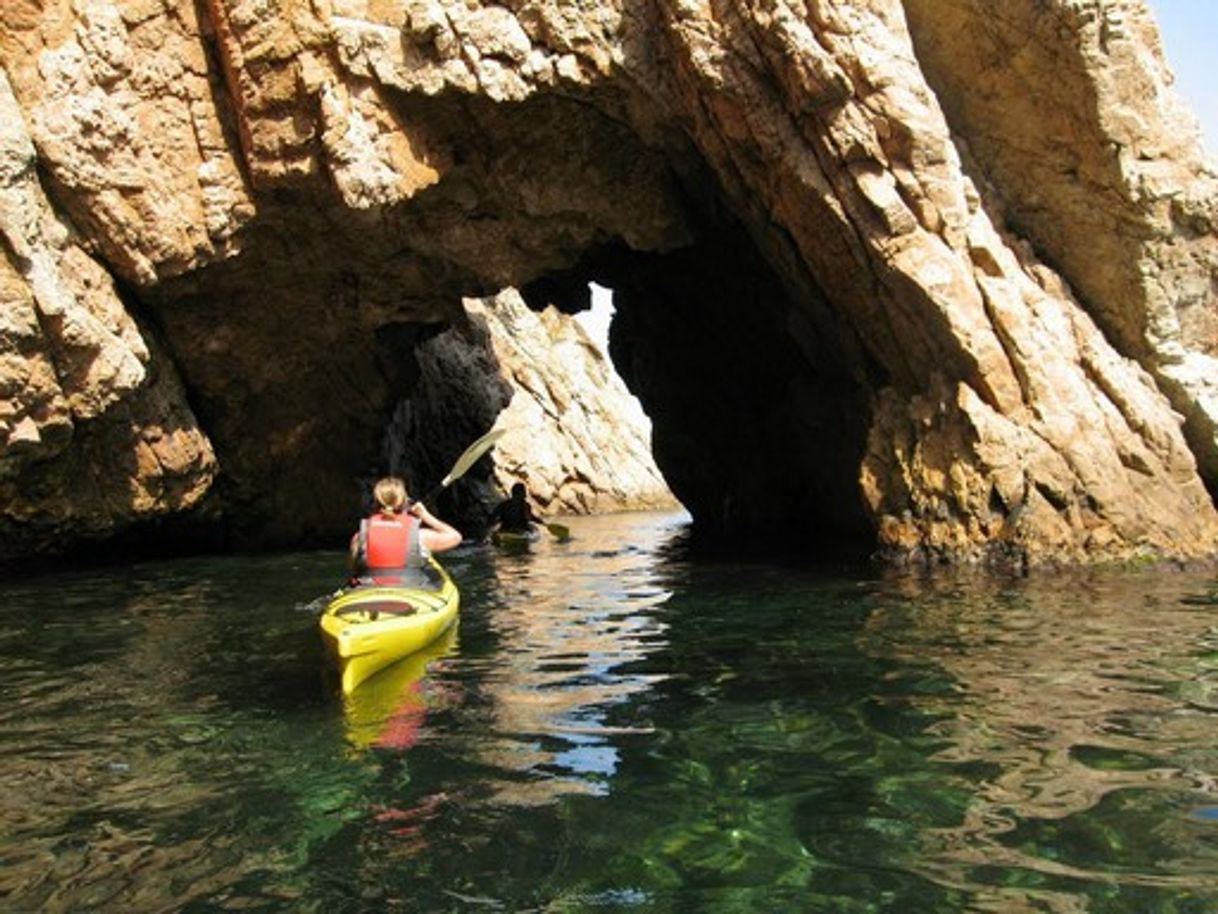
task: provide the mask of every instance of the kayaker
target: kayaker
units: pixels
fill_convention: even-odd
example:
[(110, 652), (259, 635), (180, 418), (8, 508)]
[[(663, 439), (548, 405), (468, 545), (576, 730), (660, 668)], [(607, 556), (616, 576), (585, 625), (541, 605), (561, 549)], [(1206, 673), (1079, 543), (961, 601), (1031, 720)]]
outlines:
[(510, 497), (495, 507), (490, 518), (492, 525), (496, 526), (497, 530), (509, 533), (528, 534), (533, 532), (533, 524), (543, 522), (533, 512), (527, 498), (528, 493), (524, 483), (518, 482), (511, 487)]
[(353, 583), (429, 586), (435, 583), (427, 576), (429, 554), (449, 550), (462, 542), (462, 534), (452, 526), (434, 516), (421, 501), (410, 505), (404, 481), (397, 477), (385, 477), (378, 481), (372, 491), (377, 511), (362, 521), (350, 544)]

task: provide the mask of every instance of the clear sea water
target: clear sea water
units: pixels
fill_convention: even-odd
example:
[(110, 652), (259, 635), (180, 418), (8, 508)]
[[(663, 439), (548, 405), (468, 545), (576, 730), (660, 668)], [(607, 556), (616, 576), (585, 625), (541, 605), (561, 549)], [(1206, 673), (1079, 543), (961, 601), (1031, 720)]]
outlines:
[(456, 635), (371, 680), (345, 701), (325, 673), (314, 617), (300, 607), (338, 585), (344, 570), (341, 552), (152, 562), (0, 582), (0, 911), (609, 912), (1202, 912), (1218, 910), (1218, 576), (1165, 569), (1004, 578), (966, 574), (887, 574), (868, 567), (697, 557), (686, 548), (683, 515), (638, 514), (572, 520), (573, 539), (514, 555), (472, 545), (445, 556), (464, 598)]

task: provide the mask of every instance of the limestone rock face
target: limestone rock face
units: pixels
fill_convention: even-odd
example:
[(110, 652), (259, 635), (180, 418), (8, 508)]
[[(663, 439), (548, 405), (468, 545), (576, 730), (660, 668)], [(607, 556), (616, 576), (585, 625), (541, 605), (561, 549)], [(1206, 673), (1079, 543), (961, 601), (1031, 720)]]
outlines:
[(467, 310), (489, 325), (489, 337), (500, 372), (513, 387), (513, 396), (497, 420), (506, 431), (493, 453), (495, 482), (505, 497), (515, 482), (523, 482), (543, 514), (590, 513), (676, 507), (676, 503), (652, 457), (649, 424), (630, 409), (630, 393), (605, 358), (578, 323), (550, 308), (537, 315), (526, 307), (516, 292), (507, 292), (490, 299), (466, 302)]
[(1155, 24), (1142, 4), (1081, 2), (1052, 5), (1018, 4), (997, 17), (984, 0), (907, 0), (906, 5), (919, 59), (956, 134), (967, 139), (971, 165), (1000, 204), (1008, 225), (1069, 279), (1075, 294), (1119, 350), (1140, 360), (1185, 419), (1186, 436), (1213, 492), (1218, 490), (1218, 316), (1218, 171), (1203, 158), (1196, 121), (1174, 95)]
[(505, 431), (489, 455), (446, 493), (442, 506), (449, 515), (469, 520), (473, 534), (486, 519), (490, 507), (506, 496), (514, 482), (526, 483), (534, 507), (544, 516), (677, 507), (651, 455), (648, 423), (631, 408), (629, 392), (576, 320), (551, 308), (539, 314), (529, 311), (515, 290), (492, 297), (464, 301), (465, 317), (455, 326), (418, 346), (419, 379), (408, 397), (398, 404), (382, 445), (382, 458), (377, 471), (402, 475), (413, 493), (421, 495), (443, 478), (462, 451), (492, 424)]
[(35, 173), (35, 153), (7, 82), (0, 73), (0, 226), (5, 250), (0, 262), (0, 505), (0, 560), (50, 550), (83, 540), (100, 539), (133, 524), (196, 509), (216, 474), (216, 460), (188, 405), (173, 366), (157, 354), (125, 308), (107, 271), (81, 247), (78, 238), (45, 197)]
[[(813, 541), (849, 538), (906, 557), (1040, 561), (1212, 555), (1218, 547), (1218, 390), (1218, 181), (1174, 96), (1153, 23), (1142, 0), (1006, 0), (999, 16), (985, 0), (848, 0), (697, 3), (428, 0), (21, 0), (0, 10), (0, 54), (12, 91), (4, 121), (4, 378), (0, 464), (22, 493), (0, 504), (6, 525), (64, 530), (60, 460), (96, 488), (80, 498), (99, 532), (133, 522), (131, 486), (95, 469), (123, 461), (176, 484), (147, 510), (179, 514), (210, 492), (238, 546), (341, 538), (356, 509), (358, 484), (381, 458), (388, 428), (428, 414), (403, 408), (421, 389), (454, 407), (415, 432), (419, 441), (486, 430), (496, 396), (478, 396), (462, 414), (461, 387), (425, 356), (445, 325), (484, 326), (509, 348), (519, 325), (490, 310), (467, 318), (460, 303), (517, 286), (532, 307), (584, 308), (590, 279), (617, 291), (613, 360), (653, 420), (656, 463), (697, 524), (722, 532), (795, 531)], [(527, 388), (541, 411), (562, 406), (574, 381), (560, 335), (544, 355), (515, 340), (529, 362), (508, 371), (498, 396)], [(589, 492), (552, 482), (559, 503), (595, 507), (616, 483)], [(73, 428), (127, 428), (128, 444), (99, 446)], [(175, 441), (172, 457), (138, 460), (148, 436)], [(470, 372), (496, 367), (472, 349), (460, 358)], [(564, 455), (562, 474), (583, 472)]]
[(222, 79), (208, 53), (209, 22), (198, 22), (194, 3), (125, 2), (50, 0), (7, 4), (0, 20), (4, 65), (57, 198), (115, 273), (143, 285), (221, 257), (234, 233), (254, 212), (216, 100)]

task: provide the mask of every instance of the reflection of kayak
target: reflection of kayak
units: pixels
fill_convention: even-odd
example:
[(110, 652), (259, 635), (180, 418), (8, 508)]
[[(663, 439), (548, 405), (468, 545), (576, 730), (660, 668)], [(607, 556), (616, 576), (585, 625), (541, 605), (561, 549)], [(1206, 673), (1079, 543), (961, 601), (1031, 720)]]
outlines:
[(387, 748), (406, 749), (414, 743), (426, 712), (426, 701), (420, 686), (428, 664), (452, 651), (456, 643), (457, 625), (452, 625), (434, 641), (402, 660), (391, 664), (365, 680), (358, 689), (344, 697), (345, 715), (348, 740), (356, 749), (365, 749), (375, 745)]
[(498, 530), (491, 534), (491, 540), (494, 545), (505, 551), (525, 551), (541, 537), (535, 527), (526, 532)]
[(425, 647), (450, 628), (456, 618), (459, 605), (459, 594), (453, 581), (439, 564), (431, 559), (430, 564), (442, 581), (438, 590), (408, 587), (374, 585), (359, 587), (342, 593), (327, 604), (319, 622), (327, 654), (341, 672), (343, 693), (349, 693), (376, 671)]

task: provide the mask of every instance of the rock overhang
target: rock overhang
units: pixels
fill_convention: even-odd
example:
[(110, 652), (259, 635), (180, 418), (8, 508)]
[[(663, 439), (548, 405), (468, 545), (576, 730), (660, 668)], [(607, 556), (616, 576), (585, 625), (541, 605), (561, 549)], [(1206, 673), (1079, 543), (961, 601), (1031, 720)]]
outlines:
[[(415, 375), (409, 352), (426, 325), (458, 318), (460, 297), (519, 284), (535, 302), (596, 277), (617, 289), (622, 303), (614, 337), (628, 378), (654, 413), (657, 457), (697, 519), (713, 529), (843, 530), (901, 553), (969, 558), (993, 551), (1077, 559), (1212, 553), (1216, 523), (1195, 462), (1214, 484), (1205, 449), (1206, 384), (1180, 366), (1212, 357), (1213, 289), (1188, 305), (1190, 330), (1169, 337), (1184, 356), (1172, 359), (1114, 332), (1113, 299), (1022, 217), (1005, 159), (985, 149), (985, 115), (956, 102), (948, 55), (928, 50), (927, 5), (851, 1), (804, 7), (609, 5), (584, 18), (551, 3), (524, 7), (346, 2), (263, 17), (247, 5), (214, 1), (140, 19), (125, 5), (96, 2), (52, 48), (34, 49), (22, 21), (5, 19), (6, 61), (58, 209), (69, 214), (103, 264), (131, 286), (134, 305), (155, 327), (225, 467), (222, 488), (238, 524), (285, 539), (338, 526), (353, 466), (375, 446), (386, 416)], [(1122, 290), (1121, 312), (1163, 315), (1162, 288), (1193, 287), (1189, 276), (1214, 261), (1209, 240), (1161, 230), (1157, 236), (1174, 254), (1158, 268), (1179, 280)], [(140, 60), (158, 35), (187, 62), (193, 88), (171, 93)], [(1078, 53), (1076, 80), (1105, 85), (1101, 57)], [(1095, 19), (1064, 15), (1071, 40), (1086, 47)], [(323, 510), (296, 506), (321, 477)], [(1190, 418), (1187, 442), (1161, 390)], [(121, 158), (109, 163), (107, 145), (129, 137)], [(307, 467), (288, 483), (270, 467)], [(1107, 29), (1104, 41), (1145, 42)], [(967, 27), (977, 10), (957, 2)], [(79, 141), (100, 125), (102, 141)], [(58, 68), (35, 66), (50, 53)]]

